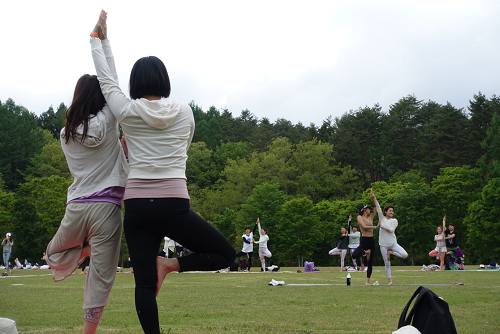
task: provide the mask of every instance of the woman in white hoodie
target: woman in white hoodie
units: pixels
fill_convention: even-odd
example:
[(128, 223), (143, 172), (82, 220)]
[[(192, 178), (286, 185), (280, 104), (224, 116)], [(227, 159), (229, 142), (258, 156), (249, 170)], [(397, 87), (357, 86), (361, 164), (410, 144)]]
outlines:
[[(85, 74), (78, 80), (71, 105), (67, 110), (65, 127), (60, 132), (61, 145), (74, 180), (73, 184), (68, 188), (66, 212), (59, 228), (47, 247), (45, 259), (52, 270), (54, 282), (61, 281), (74, 272), (87, 256), (90, 256), (89, 270), (86, 278), (83, 307), (85, 309), (83, 333), (95, 333), (104, 308), (108, 303), (110, 291), (114, 282), (118, 263), (122, 230), (122, 201), (129, 169), (120, 141), (118, 123), (105, 101), (96, 76)], [(100, 36), (108, 66), (113, 80), (117, 81), (113, 57), (109, 43), (103, 31)]]
[[(113, 113), (118, 120), (127, 138), (130, 171), (124, 196), (125, 204), (124, 228), (131, 259), (134, 264), (135, 292), (136, 310), (144, 333), (160, 333), (156, 297), (166, 275), (171, 271), (216, 270), (228, 267), (235, 260), (235, 250), (229, 242), (220, 232), (190, 209), (185, 171), (188, 149), (192, 139), (195, 127), (192, 109), (185, 103), (170, 99), (170, 83), (167, 71), (162, 61), (154, 56), (141, 58), (134, 64), (130, 77), (129, 87), (131, 99), (127, 98), (113, 79), (103, 51), (101, 39), (93, 38), (91, 42), (92, 55), (102, 91)], [(178, 258), (169, 258), (157, 257), (157, 253), (164, 236), (174, 239), (194, 253)]]

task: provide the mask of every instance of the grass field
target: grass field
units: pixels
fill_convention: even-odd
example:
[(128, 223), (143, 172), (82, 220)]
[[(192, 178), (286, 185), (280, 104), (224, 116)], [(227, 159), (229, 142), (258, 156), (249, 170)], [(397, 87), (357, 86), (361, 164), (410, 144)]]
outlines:
[[(352, 286), (346, 286), (346, 273), (296, 273), (297, 268), (282, 268), (282, 272), (226, 273), (174, 273), (167, 276), (158, 298), (160, 322), (163, 333), (389, 333), (397, 329), (398, 320), (403, 308), (418, 286), (364, 286), (366, 273), (352, 273)], [(49, 270), (15, 270), (12, 276), (0, 278), (0, 289), (2, 296), (0, 307), (0, 317), (15, 319), (20, 333), (81, 333), (83, 318), (82, 304), (85, 275), (74, 274), (62, 282), (54, 283)], [(459, 333), (500, 333), (500, 271), (487, 272), (469, 271), (421, 272), (418, 267), (393, 267), (393, 279), (395, 284), (450, 284), (454, 282), (464, 282), (462, 286), (429, 286), (430, 289), (447, 301)], [(133, 273), (118, 273), (109, 303), (105, 310), (97, 333), (143, 333), (135, 312)], [(334, 284), (326, 286), (269, 286), (270, 279), (283, 280), (288, 284)], [(387, 280), (382, 267), (376, 267), (371, 279), (385, 285)], [(338, 268), (320, 268), (324, 270), (338, 270)], [(478, 266), (470, 266), (465, 269), (476, 269)]]

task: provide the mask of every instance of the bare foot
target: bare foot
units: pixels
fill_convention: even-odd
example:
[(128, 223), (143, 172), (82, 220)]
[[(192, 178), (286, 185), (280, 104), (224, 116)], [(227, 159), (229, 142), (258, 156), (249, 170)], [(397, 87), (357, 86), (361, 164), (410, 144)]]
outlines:
[(365, 250), (365, 254), (367, 258), (368, 261), (370, 258), (371, 250), (369, 249), (367, 250)]
[(364, 285), (370, 286), (369, 280), (371, 279), (367, 278), (366, 280), (366, 284)]
[(155, 297), (156, 296), (157, 296), (160, 290), (162, 284), (167, 274), (174, 271), (179, 271), (180, 267), (177, 258), (171, 258), (157, 257), (156, 261), (157, 269), (157, 279), (158, 277), (156, 293)]
[(390, 256), (395, 253), (391, 250), (388, 250), (387, 253), (387, 261), (390, 262)]
[(89, 256), (90, 256), (91, 252), (91, 248), (89, 244), (88, 244), (82, 248), (82, 251), (80, 256), (79, 259), (85, 258)]
[(388, 285), (393, 285), (392, 278), (389, 278), (389, 282)]

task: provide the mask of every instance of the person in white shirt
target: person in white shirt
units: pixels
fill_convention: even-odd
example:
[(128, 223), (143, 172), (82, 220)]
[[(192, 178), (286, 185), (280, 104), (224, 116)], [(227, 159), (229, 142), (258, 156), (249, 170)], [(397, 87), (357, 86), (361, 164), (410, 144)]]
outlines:
[[(229, 267), (234, 261), (236, 253), (230, 242), (214, 227), (190, 208), (190, 199), (187, 187), (186, 169), (187, 153), (193, 137), (195, 126), (193, 112), (187, 103), (169, 98), (171, 90), (170, 79), (165, 65), (159, 58), (152, 56), (141, 58), (135, 62), (130, 75), (129, 86), (130, 99), (126, 96), (111, 75), (100, 39), (92, 38), (90, 42), (92, 56), (102, 92), (113, 114), (119, 122), (126, 137), (130, 168), (124, 196), (125, 212), (123, 227), (131, 259), (134, 265), (135, 295), (136, 312), (144, 332), (159, 334), (160, 330), (156, 297), (167, 274), (176, 271), (211, 271)], [(193, 252), (188, 255), (177, 258), (157, 257), (163, 236), (168, 236)], [(172, 46), (170, 53), (186, 52)], [(100, 16), (107, 16), (104, 10)]]
[(265, 257), (271, 258), (273, 256), (272, 255), (267, 246), (267, 243), (269, 239), (268, 232), (266, 228), (261, 228), (260, 221), (258, 217), (256, 223), (258, 226), (259, 233), (260, 237), (258, 242), (254, 240), (253, 242), (258, 244), (259, 246), (259, 258), (261, 259), (262, 271), (266, 271), (265, 261)]
[(383, 212), (374, 194), (373, 190), (371, 190), (370, 195), (376, 207), (379, 218), (378, 228), (380, 228), (379, 239), (380, 250), (384, 261), (386, 274), (389, 281), (388, 285), (392, 285), (393, 283), (391, 275), (390, 256), (394, 255), (401, 258), (407, 258), (408, 254), (397, 242), (395, 231), (398, 226), (398, 219), (392, 218), (394, 215), (394, 207), (391, 205), (385, 206)]
[(253, 251), (253, 243), (254, 239), (253, 236), (257, 227), (256, 223), (252, 232), (249, 227), (245, 227), (245, 232), (242, 236), (243, 243), (243, 247), (241, 251), (236, 254), (236, 257), (246, 256), (248, 260), (247, 269), (247, 271), (250, 271), (251, 267)]
[(173, 258), (174, 251), (175, 249), (175, 241), (170, 238), (166, 236), (164, 238), (165, 241), (163, 250), (167, 258)]
[[(358, 230), (358, 229), (357, 225), (351, 225), (352, 215), (349, 215), (348, 226), (349, 238), (349, 242), (348, 246), (350, 253), (353, 265), (355, 270), (358, 270), (357, 261), (356, 259), (352, 257), (352, 255), (356, 248), (359, 247), (360, 242), (361, 234)], [(361, 256), (360, 260), (361, 262), (361, 266), (364, 267), (363, 260)], [(366, 255), (361, 255), (364, 256)]]
[[(445, 234), (442, 227), (441, 226), (437, 226), (436, 230), (438, 234), (434, 236), (434, 240), (436, 241), (436, 248), (430, 252), (429, 251), (429, 256), (434, 257), (441, 260), (440, 261), (440, 270), (443, 270), (444, 264), (444, 260), (447, 250), (445, 242)], [(443, 219), (443, 223), (445, 224), (446, 220), (446, 215)]]

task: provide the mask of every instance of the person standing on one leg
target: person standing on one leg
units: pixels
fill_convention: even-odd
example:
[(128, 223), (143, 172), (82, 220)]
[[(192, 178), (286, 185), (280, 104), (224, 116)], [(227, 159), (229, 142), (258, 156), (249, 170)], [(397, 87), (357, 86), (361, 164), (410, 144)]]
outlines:
[[(430, 252), (429, 251), (429, 256), (434, 257), (440, 259), (440, 270), (443, 270), (444, 264), (444, 260), (447, 250), (445, 240), (445, 236), (443, 228), (439, 225), (436, 230), (437, 230), (437, 235), (434, 236), (434, 240), (436, 241), (436, 248)], [(444, 216), (443, 221), (444, 225), (446, 220), (446, 216)]]
[(265, 263), (265, 257), (271, 258), (273, 256), (272, 255), (267, 246), (267, 243), (269, 239), (268, 232), (266, 228), (261, 228), (259, 218), (257, 218), (257, 222), (256, 223), (258, 226), (259, 233), (260, 237), (258, 242), (254, 240), (253, 242), (259, 244), (259, 257), (261, 260), (262, 269), (265, 273), (266, 270)]
[[(358, 229), (357, 225), (351, 225), (352, 215), (351, 216), (350, 214), (348, 223), (349, 229), (349, 242), (348, 246), (353, 265), (355, 270), (358, 270), (357, 261), (357, 260), (352, 257), (352, 255), (356, 248), (359, 246), (361, 234), (358, 230)], [(360, 259), (361, 263), (361, 266), (363, 266), (363, 262), (361, 257)]]
[[(94, 333), (98, 326), (104, 307), (108, 304), (110, 292), (114, 282), (119, 258), (122, 229), (122, 201), (129, 169), (120, 140), (119, 126), (104, 98), (97, 77), (86, 74), (79, 79), (76, 85), (72, 103), (66, 113), (66, 122), (60, 136), (62, 150), (74, 180), (67, 193), (67, 202), (65, 214), (57, 231), (47, 247), (45, 259), (53, 273), (53, 280), (58, 282), (71, 275), (86, 258), (90, 256), (89, 269), (85, 284), (83, 306), (85, 310), (84, 317), (83, 333)], [(103, 28), (102, 33), (93, 35), (103, 46), (103, 55), (113, 81), (118, 81), (110, 44), (106, 38), (105, 17), (100, 16), (99, 23)]]
[(250, 271), (251, 267), (252, 258), (253, 252), (253, 243), (254, 239), (253, 236), (257, 227), (257, 224), (255, 224), (253, 231), (250, 231), (250, 227), (245, 227), (245, 232), (242, 236), (243, 243), (243, 247), (241, 251), (236, 254), (236, 257), (246, 256), (248, 260), (247, 271)]
[[(449, 265), (450, 269), (461, 270), (461, 265), (463, 261), (463, 254), (462, 250), (458, 247), (458, 234), (455, 230), (454, 224), (449, 222), (448, 228), (445, 232), (445, 238), (444, 238), (446, 242), (447, 252), (449, 255)], [(443, 223), (443, 229), (447, 228), (446, 227), (446, 222), (444, 218)]]
[(352, 253), (352, 257), (355, 259), (364, 255), (368, 256), (367, 257), (367, 274), (366, 285), (370, 285), (369, 281), (372, 273), (372, 266), (375, 249), (375, 244), (373, 234), (373, 230), (377, 228), (376, 226), (373, 226), (373, 220), (376, 214), (376, 212), (371, 213), (369, 205), (361, 204), (358, 209), (358, 215), (357, 220), (361, 230), (362, 234), (359, 247)]
[(329, 255), (340, 255), (341, 257), (341, 271), (343, 271), (344, 265), (344, 261), (347, 251), (348, 241), (349, 235), (345, 227), (341, 226), (340, 230), (341, 232), (339, 236), (339, 240), (336, 248), (333, 249), (329, 251)]
[[(126, 96), (111, 75), (103, 49), (103, 43), (98, 39), (91, 39), (91, 52), (102, 92), (113, 114), (119, 122), (126, 137), (129, 156), (130, 173), (127, 182), (124, 196), (125, 206), (125, 214), (123, 226), (130, 255), (134, 265), (135, 295), (136, 312), (144, 333), (151, 334), (160, 334), (160, 329), (156, 297), (167, 274), (174, 271), (209, 271), (227, 268), (235, 259), (235, 250), (227, 238), (208, 222), (190, 209), (190, 198), (187, 186), (186, 169), (187, 155), (195, 130), (195, 122), (192, 110), (188, 104), (177, 100), (170, 99), (171, 86), (169, 76), (165, 65), (159, 58), (152, 56), (142, 58), (136, 61), (130, 74), (129, 87), (130, 99)], [(156, 256), (165, 235), (173, 239), (193, 252), (178, 258), (166, 258)], [(170, 49), (175, 53), (184, 52), (180, 49)]]
[(379, 222), (377, 226), (380, 230), (379, 235), (379, 242), (381, 254), (384, 261), (386, 274), (389, 281), (389, 285), (393, 285), (391, 274), (390, 256), (394, 255), (401, 258), (407, 258), (408, 254), (397, 242), (395, 231), (398, 225), (398, 221), (394, 218), (392, 218), (394, 214), (394, 207), (390, 205), (384, 207), (383, 213), (372, 189), (370, 194), (375, 205), (379, 216)]

